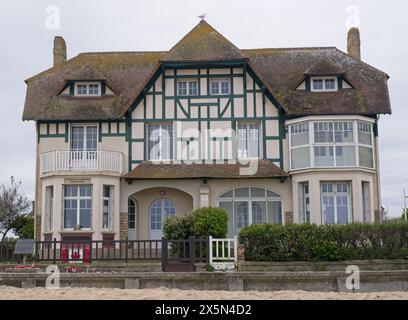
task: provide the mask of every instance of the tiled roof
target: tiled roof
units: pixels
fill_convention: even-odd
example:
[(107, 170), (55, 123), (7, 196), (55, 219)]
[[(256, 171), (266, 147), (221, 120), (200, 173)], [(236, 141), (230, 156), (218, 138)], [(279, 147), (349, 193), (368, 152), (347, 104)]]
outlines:
[(287, 173), (284, 172), (268, 160), (259, 160), (256, 173), (252, 175), (246, 175), (240, 174), (240, 168), (247, 168), (247, 165), (239, 164), (188, 164), (184, 163), (178, 164), (155, 164), (149, 161), (142, 162), (126, 175), (125, 178), (132, 179), (169, 179), (192, 178), (212, 178), (216, 179), (231, 178), (259, 178), (286, 177)]
[[(203, 20), (168, 52), (127, 52), (83, 53), (27, 80), (27, 92), (23, 115), (23, 120), (79, 120), (116, 119), (122, 117), (141, 92), (162, 61), (205, 61), (247, 59), (249, 65), (264, 83), (266, 87), (277, 99), (290, 116), (317, 114), (374, 114), (391, 112), (387, 82), (388, 76), (383, 72), (333, 47), (313, 48), (302, 48), (258, 49), (240, 50)], [(92, 80), (92, 79), (103, 80), (118, 95), (106, 97), (84, 98), (57, 96), (69, 80)], [(322, 93), (294, 90), (307, 75), (333, 75), (343, 75), (352, 85), (354, 89), (344, 89), (338, 92)]]

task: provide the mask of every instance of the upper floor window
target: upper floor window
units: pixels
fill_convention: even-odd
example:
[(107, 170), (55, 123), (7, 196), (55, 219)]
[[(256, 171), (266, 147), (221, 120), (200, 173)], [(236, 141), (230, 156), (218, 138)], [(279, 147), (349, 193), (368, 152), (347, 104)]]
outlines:
[(96, 151), (97, 149), (98, 134), (97, 133), (97, 125), (71, 125), (70, 146), (70, 150), (81, 151)]
[(260, 123), (238, 123), (237, 134), (237, 155), (239, 159), (252, 158), (261, 158), (260, 147)]
[(77, 82), (79, 83), (75, 83), (75, 95), (78, 96), (101, 96), (100, 83), (95, 83)]
[(152, 125), (148, 125), (148, 160), (169, 160), (173, 158), (173, 128), (172, 124), (156, 124)]
[(198, 81), (196, 80), (188, 80), (184, 81), (178, 81), (178, 95), (181, 96), (185, 96), (198, 95)]
[(370, 168), (374, 168), (373, 156), (372, 133), (372, 124), (368, 122), (352, 120), (350, 121), (316, 121), (290, 125), (290, 134), (291, 158), (290, 165), (292, 170), (297, 169), (313, 167), (353, 167), (357, 166)]
[(210, 89), (210, 93), (213, 95), (225, 95), (230, 94), (230, 80), (228, 79), (212, 79), (211, 82)]
[(337, 91), (338, 89), (338, 84), (337, 77), (312, 77), (311, 80), (311, 91)]

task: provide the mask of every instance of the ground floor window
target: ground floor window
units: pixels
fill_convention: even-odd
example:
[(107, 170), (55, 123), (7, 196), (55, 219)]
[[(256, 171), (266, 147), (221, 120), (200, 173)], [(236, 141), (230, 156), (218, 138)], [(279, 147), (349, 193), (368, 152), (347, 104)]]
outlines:
[(341, 182), (321, 182), (321, 199), (322, 221), (326, 224), (346, 224), (350, 222), (351, 218), (350, 189), (349, 182)]
[(52, 231), (53, 213), (53, 186), (47, 186), (45, 192), (45, 230), (48, 231)]
[(364, 182), (363, 180), (362, 185), (362, 190), (363, 210), (363, 218), (366, 223), (370, 222), (370, 195), (369, 182)]
[(102, 218), (103, 223), (102, 228), (105, 230), (112, 230), (113, 226), (113, 186), (105, 185), (103, 187), (103, 220)]
[(245, 227), (252, 224), (271, 223), (282, 224), (282, 200), (280, 195), (273, 191), (262, 188), (252, 187), (246, 187), (244, 188), (238, 188), (225, 192), (219, 196), (219, 207), (225, 209), (228, 215), (228, 237), (238, 235), (240, 230)]
[(310, 223), (310, 201), (309, 190), (309, 186), (308, 182), (303, 182), (298, 184), (299, 200), (299, 222), (302, 223)]
[(92, 185), (64, 185), (64, 229), (91, 229), (91, 222), (92, 200)]

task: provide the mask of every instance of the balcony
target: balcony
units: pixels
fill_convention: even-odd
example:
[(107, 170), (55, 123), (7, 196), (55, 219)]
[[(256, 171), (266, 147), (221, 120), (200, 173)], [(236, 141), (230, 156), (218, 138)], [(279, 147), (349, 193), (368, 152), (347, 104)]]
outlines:
[(119, 152), (99, 150), (91, 151), (52, 151), (40, 154), (40, 171), (41, 175), (58, 172), (107, 172), (115, 174), (121, 174), (123, 169), (123, 155)]

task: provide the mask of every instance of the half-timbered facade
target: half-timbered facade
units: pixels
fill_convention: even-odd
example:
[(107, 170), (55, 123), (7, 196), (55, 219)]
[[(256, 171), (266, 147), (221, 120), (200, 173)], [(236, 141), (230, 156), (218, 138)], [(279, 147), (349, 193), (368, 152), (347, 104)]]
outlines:
[(375, 222), (381, 209), (378, 155), (378, 115), (390, 113), (386, 74), (360, 61), (358, 31), (354, 29), (349, 32), (349, 54), (334, 48), (257, 49), (240, 50), (205, 22), (201, 22), (170, 50), (165, 52), (124, 52), (84, 53), (66, 61), (66, 43), (60, 36), (54, 39), (54, 67), (26, 80), (28, 86), (23, 119), (37, 121), (36, 205), (36, 238), (43, 239), (155, 239), (162, 237), (162, 221), (166, 215), (180, 215), (202, 206), (219, 206), (227, 211), (229, 218), (229, 235), (237, 234), (243, 226), (258, 223), (348, 223), (358, 221)]

